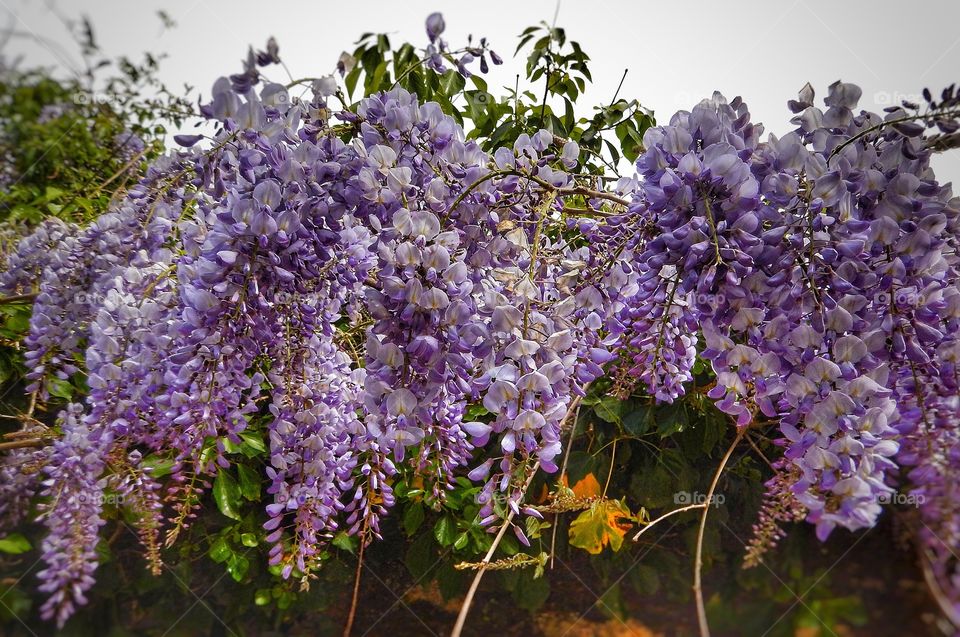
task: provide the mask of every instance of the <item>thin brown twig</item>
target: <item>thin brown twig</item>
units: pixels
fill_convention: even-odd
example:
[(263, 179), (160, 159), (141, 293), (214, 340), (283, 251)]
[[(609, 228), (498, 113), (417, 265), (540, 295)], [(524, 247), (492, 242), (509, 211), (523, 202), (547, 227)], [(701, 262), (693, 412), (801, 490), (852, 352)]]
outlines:
[(612, 478), (613, 470), (616, 458), (616, 451), (618, 438), (613, 438), (611, 456), (608, 472), (601, 496), (601, 500), (606, 498), (607, 491)]
[(360, 535), (360, 545), (358, 553), (358, 558), (352, 595), (351, 603), (343, 633), (343, 637), (350, 637), (358, 605), (360, 584), (361, 578), (364, 554), (366, 543), (366, 533), (367, 525), (365, 521), (364, 530)]
[(559, 195), (575, 195), (584, 196), (593, 199), (599, 199), (608, 201), (626, 207), (630, 206), (628, 201), (611, 193), (591, 189), (581, 186), (572, 186), (558, 187), (535, 175), (530, 174), (518, 171), (513, 171), (513, 174), (527, 179), (543, 187), (554, 191)]
[(702, 579), (701, 575), (702, 565), (703, 546), (706, 523), (711, 503), (721, 475), (734, 450), (748, 430), (744, 427), (738, 430), (737, 434), (721, 461), (715, 474), (706, 497), (698, 531), (696, 544), (694, 578), (693, 588), (696, 600), (698, 621), (701, 637), (710, 637), (710, 632), (707, 620), (702, 590)]
[(29, 438), (27, 439), (17, 440), (6, 442), (0, 442), (0, 450), (5, 450), (23, 448), (38, 448), (45, 445), (44, 439), (40, 438)]
[[(450, 637), (460, 637), (470, 608), (479, 585), (488, 564), (492, 561), (492, 557), (506, 533), (515, 515), (515, 510), (511, 507), (509, 513), (500, 528), (493, 542), (484, 557), (480, 562), (475, 575), (465, 597)], [(539, 459), (534, 465), (523, 488), (523, 493), (525, 494), (538, 470), (540, 465)]]
[(633, 537), (634, 541), (638, 541), (643, 534), (657, 524), (665, 519), (677, 514), (696, 509), (708, 507), (708, 503), (697, 503), (669, 511), (653, 520), (640, 529), (638, 533)]
[(31, 302), (35, 300), (37, 296), (37, 293), (26, 293), (28, 294), (13, 295), (4, 297), (0, 297), (0, 305), (18, 303)]
[[(568, 411), (568, 415), (572, 414), (572, 424), (560, 471), (560, 480), (565, 476), (578, 422), (580, 406), (582, 402), (582, 396), (578, 396), (574, 398)], [(554, 566), (554, 558), (559, 518), (559, 513), (555, 513), (551, 533), (550, 556), (550, 564), (551, 570)], [(563, 425), (567, 420), (566, 418), (563, 424), (561, 422), (561, 430)], [(586, 386), (583, 391), (586, 392)]]
[(94, 194), (98, 194), (107, 186), (116, 179), (129, 172), (132, 167), (142, 159), (147, 149), (144, 149), (135, 154), (132, 158), (125, 163), (112, 175), (93, 190)]
[(888, 126), (934, 117), (955, 117), (960, 114), (960, 109), (948, 110), (940, 113), (932, 112), (901, 117), (887, 120), (863, 130), (837, 146), (831, 153), (827, 160), (828, 167), (833, 158), (846, 148), (869, 134), (876, 132)]
[(29, 418), (32, 418), (36, 408), (39, 389), (35, 389), (31, 394), (28, 409), (25, 415)]
[(767, 457), (759, 447), (751, 436), (747, 435), (746, 438), (748, 442), (753, 449), (763, 460), (772, 470), (776, 471), (776, 469), (771, 461)]

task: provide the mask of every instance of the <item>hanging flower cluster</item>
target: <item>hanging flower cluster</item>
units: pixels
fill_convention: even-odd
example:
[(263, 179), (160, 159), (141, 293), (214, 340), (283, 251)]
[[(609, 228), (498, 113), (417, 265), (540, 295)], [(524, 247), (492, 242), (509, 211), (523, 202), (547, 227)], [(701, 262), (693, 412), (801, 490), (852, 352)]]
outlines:
[[(248, 59), (243, 73), (218, 80), (202, 113), (217, 129), (206, 145), (196, 136), (177, 136), (184, 149), (158, 160), (109, 212), (84, 229), (49, 220), (18, 245), (0, 282), (6, 295), (37, 291), (25, 353), (30, 387), (42, 399), (80, 372), (90, 391), (61, 414), (62, 435), (44, 456), (39, 492), (49, 534), (44, 543), (44, 614), (63, 624), (92, 585), (105, 497), (117, 492), (133, 510), (150, 565), (159, 570), (161, 534), (171, 543), (195, 516), (202, 496), (248, 428), (263, 425), (269, 445), (267, 523), (270, 560), (286, 577), (316, 569), (324, 546), (340, 531), (371, 540), (394, 502), (393, 477), (404, 466), (421, 476), (429, 496), (439, 502), (461, 472), (482, 485), (478, 497), (484, 525), (521, 510), (526, 480), (536, 470), (557, 471), (564, 426), (587, 386), (611, 369), (628, 389), (638, 384), (659, 401), (672, 401), (684, 393), (698, 355), (711, 363), (717, 379), (709, 394), (740, 428), (776, 421), (783, 450), (760, 531), (775, 539), (777, 517), (806, 517), (824, 540), (837, 525), (852, 530), (874, 525), (882, 503), (898, 485), (924, 498), (925, 542), (944, 584), (960, 603), (960, 580), (950, 554), (960, 543), (956, 490), (960, 300), (957, 249), (959, 204), (931, 172), (923, 127), (904, 126), (905, 112), (857, 113), (858, 87), (833, 84), (821, 111), (810, 88), (791, 104), (796, 131), (763, 141), (743, 102), (716, 95), (646, 133), (636, 179), (622, 180), (608, 193), (577, 173), (579, 147), (542, 129), (488, 154), (441, 108), (399, 88), (366, 97), (355, 110), (332, 111), (329, 81), (316, 82), (310, 99), (294, 99), (284, 85), (262, 82), (259, 67), (280, 60), (275, 44)], [(430, 64), (441, 64), (443, 17), (429, 18)], [(173, 459), (172, 474), (161, 481), (143, 460), (150, 453)], [(14, 496), (4, 482), (0, 514), (11, 518), (29, 497)]]
[[(719, 95), (673, 117), (669, 125), (647, 131), (647, 150), (637, 163), (643, 178), (632, 209), (639, 238), (629, 258), (639, 289), (619, 310), (614, 325), (631, 352), (636, 375), (658, 399), (673, 400), (688, 381), (699, 331), (704, 341), (700, 355), (711, 362), (718, 380), (709, 395), (744, 428), (764, 418), (778, 422), (782, 437), (781, 474), (770, 484), (772, 504), (814, 523), (822, 540), (838, 525), (852, 530), (871, 526), (895, 487), (902, 484), (922, 503), (926, 543), (944, 569), (952, 546), (957, 547), (956, 507), (948, 475), (956, 469), (955, 439), (960, 417), (957, 376), (958, 259), (957, 251), (960, 205), (948, 186), (938, 185), (929, 166), (930, 153), (918, 129), (884, 125), (885, 118), (868, 112), (854, 113), (861, 89), (839, 82), (830, 87), (825, 111), (813, 106), (814, 92), (808, 86), (792, 104), (797, 130), (764, 143), (740, 99), (728, 103)], [(893, 108), (885, 120), (900, 121), (906, 113)]]

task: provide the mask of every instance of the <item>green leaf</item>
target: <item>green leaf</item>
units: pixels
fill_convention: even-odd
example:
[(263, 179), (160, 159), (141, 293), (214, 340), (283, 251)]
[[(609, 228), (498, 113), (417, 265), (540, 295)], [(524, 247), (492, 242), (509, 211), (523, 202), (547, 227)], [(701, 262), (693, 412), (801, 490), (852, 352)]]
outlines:
[(358, 546), (359, 540), (354, 536), (349, 536), (345, 531), (341, 531), (336, 534), (331, 542), (335, 547), (353, 554)]
[(57, 378), (48, 378), (46, 382), (48, 392), (52, 395), (67, 401), (71, 400), (73, 396), (73, 387), (69, 381)]
[(599, 600), (599, 607), (603, 612), (623, 621), (626, 617), (627, 613), (623, 603), (620, 584), (617, 582), (606, 590), (601, 596)]
[(60, 198), (64, 195), (65, 190), (51, 186), (47, 186), (44, 193), (43, 200), (47, 202), (50, 202)]
[(550, 586), (547, 577), (535, 578), (531, 572), (522, 570), (513, 590), (513, 596), (518, 606), (533, 613), (543, 606), (550, 594)]
[(238, 465), (239, 488), (242, 495), (245, 499), (252, 501), (256, 501), (260, 499), (261, 491), (261, 476), (252, 468), (245, 465)]
[(657, 431), (662, 439), (683, 431), (689, 423), (689, 415), (684, 401), (679, 401), (672, 404), (662, 406), (658, 408), (656, 416), (657, 424)]
[(471, 80), (476, 87), (482, 92), (486, 92), (488, 88), (487, 82), (478, 75), (475, 74), (471, 76)]
[(16, 533), (12, 533), (0, 539), (0, 552), (8, 554), (16, 555), (24, 553), (28, 551), (32, 548), (30, 543), (22, 534)]
[(466, 572), (454, 569), (452, 563), (446, 562), (442, 562), (436, 572), (436, 579), (441, 596), (446, 601), (450, 600), (464, 593)]
[(238, 484), (229, 471), (225, 469), (221, 469), (218, 473), (214, 481), (213, 490), (213, 495), (219, 510), (224, 515), (235, 520), (240, 520), (241, 518), (239, 511), (241, 492)]
[(250, 562), (245, 556), (238, 554), (233, 554), (227, 563), (227, 571), (235, 581), (240, 582), (249, 570)]
[(406, 507), (403, 517), (403, 527), (408, 537), (413, 535), (420, 527), (424, 521), (425, 515), (423, 506), (420, 502), (415, 502)]
[(624, 407), (624, 412), (622, 420), (622, 427), (625, 433), (629, 435), (639, 437), (646, 433), (649, 429), (653, 421), (651, 408), (636, 401), (629, 401)]
[(368, 92), (373, 92), (387, 88), (386, 84), (389, 84), (389, 78), (388, 69), (386, 61), (381, 61), (376, 67), (373, 73), (369, 78), (368, 85)]
[(422, 99), (425, 99), (427, 95), (427, 89), (426, 84), (421, 73), (417, 71), (413, 71), (405, 78), (406, 86), (410, 91), (418, 96)]
[(513, 534), (506, 534), (500, 542), (499, 550), (508, 556), (516, 555), (520, 550), (520, 546), (519, 542)]
[(565, 106), (565, 111), (563, 119), (564, 128), (563, 130), (566, 135), (569, 135), (574, 126), (575, 120), (574, 110), (572, 102), (568, 99), (564, 98)]
[(244, 546), (249, 547), (256, 547), (259, 543), (256, 534), (247, 532), (241, 534), (241, 542)]
[(452, 97), (459, 93), (465, 86), (465, 80), (457, 70), (451, 69), (445, 72), (441, 78), (441, 88), (448, 98)]
[(433, 550), (433, 540), (429, 533), (424, 533), (412, 542), (409, 547), (405, 556), (404, 562), (413, 578), (418, 581), (425, 577), (434, 565), (435, 557)]
[(594, 408), (596, 415), (601, 419), (607, 422), (615, 424), (620, 424), (622, 420), (623, 401), (611, 396), (606, 396), (599, 401)]
[(349, 96), (353, 95), (361, 73), (361, 67), (358, 63), (346, 76), (344, 79), (345, 84)]
[[(483, 416), (489, 415), (490, 413), (483, 405), (478, 403), (469, 405), (466, 410), (466, 417), (471, 420), (476, 420)], [(507, 123), (503, 126), (508, 126), (511, 124)]]
[(240, 451), (247, 457), (254, 457), (266, 453), (266, 447), (262, 436), (259, 432), (247, 429), (240, 433), (241, 443)]
[(255, 605), (260, 606), (265, 606), (269, 604), (272, 598), (272, 595), (270, 589), (265, 589), (261, 588), (256, 591), (254, 598)]
[(227, 540), (222, 536), (218, 536), (211, 546), (209, 550), (208, 554), (215, 562), (220, 563), (229, 559), (233, 552)]
[(527, 42), (528, 42), (533, 38), (533, 34), (529, 34), (522, 37), (520, 41), (517, 47), (516, 47), (514, 55), (517, 55)]
[(640, 563), (630, 570), (630, 580), (634, 588), (639, 592), (646, 595), (652, 595), (657, 593), (660, 588), (660, 575), (656, 568), (647, 564)]
[(445, 514), (436, 524), (434, 528), (434, 537), (441, 546), (447, 547), (454, 543), (456, 536), (456, 525), (452, 518)]
[(151, 477), (156, 478), (160, 478), (170, 474), (175, 463), (175, 461), (171, 459), (162, 458), (158, 456), (152, 455), (145, 458), (143, 463), (145, 468), (149, 468)]

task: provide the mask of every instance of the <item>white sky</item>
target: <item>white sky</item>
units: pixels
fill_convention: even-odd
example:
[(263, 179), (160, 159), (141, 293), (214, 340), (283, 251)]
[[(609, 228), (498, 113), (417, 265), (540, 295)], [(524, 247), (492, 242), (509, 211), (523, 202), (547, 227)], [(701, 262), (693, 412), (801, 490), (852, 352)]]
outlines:
[[(916, 99), (925, 85), (935, 92), (960, 78), (960, 2), (953, 0), (914, 0), (909, 3), (881, 1), (799, 0), (641, 1), (633, 2), (561, 0), (557, 23), (591, 55), (595, 85), (578, 104), (579, 114), (589, 114), (592, 105), (611, 100), (625, 67), (630, 69), (619, 96), (637, 98), (665, 123), (673, 113), (718, 90), (730, 97), (741, 94), (768, 131), (782, 133), (791, 128), (785, 103), (809, 80), (821, 99), (834, 79), (857, 83), (863, 88), (862, 107), (878, 110), (903, 98)], [(439, 0), (372, 1), (200, 0), (0, 0), (0, 14), (14, 30), (56, 40), (78, 57), (48, 4), (67, 17), (90, 15), (105, 53), (137, 56), (143, 50), (168, 53), (160, 77), (173, 89), (188, 83), (207, 93), (217, 76), (236, 72), (249, 44), (262, 47), (270, 34), (278, 38), (282, 58), (297, 78), (331, 73), (341, 51), (351, 48), (361, 31), (387, 32), (395, 44), (407, 40), (418, 46), (425, 44), (424, 19), (433, 10), (443, 11), (447, 25), (446, 38), (455, 46), (465, 42), (467, 33), (487, 37), (506, 62), (488, 77), (492, 88), (512, 84), (524, 61), (512, 56), (519, 32), (526, 26), (555, 17), (556, 0), (491, 0), (443, 5)], [(64, 56), (25, 38), (16, 38), (4, 51), (6, 58), (23, 53), (25, 63), (65, 66)], [(960, 150), (938, 158), (934, 164), (942, 181), (960, 179)], [(178, 25), (165, 31), (155, 13), (163, 8)]]

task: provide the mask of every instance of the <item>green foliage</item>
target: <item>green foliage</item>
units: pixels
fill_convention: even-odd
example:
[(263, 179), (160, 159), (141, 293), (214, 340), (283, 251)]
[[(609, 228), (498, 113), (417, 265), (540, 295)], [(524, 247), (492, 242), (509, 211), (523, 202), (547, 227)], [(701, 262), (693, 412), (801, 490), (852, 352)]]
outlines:
[[(9, 183), (0, 192), (0, 220), (20, 221), (34, 224), (51, 215), (74, 221), (89, 220), (102, 213), (118, 190), (136, 178), (140, 165), (156, 155), (163, 148), (158, 137), (164, 129), (148, 129), (129, 119), (134, 114), (124, 107), (116, 108), (122, 98), (112, 91), (96, 92), (77, 80), (59, 80), (40, 70), (23, 72), (8, 71), (0, 76), (0, 152), (6, 156), (11, 172), (7, 177)], [(135, 84), (124, 89), (131, 92), (140, 91)], [(116, 80), (113, 85), (117, 89), (125, 85)]]
[(486, 151), (511, 144), (522, 134), (532, 134), (544, 127), (560, 139), (577, 141), (581, 148), (581, 161), (584, 172), (599, 175), (617, 171), (622, 159), (632, 163), (641, 152), (643, 132), (655, 123), (653, 113), (635, 100), (614, 98), (609, 105), (596, 107), (591, 117), (577, 115), (575, 105), (593, 79), (589, 67), (590, 58), (575, 41), (568, 41), (564, 30), (543, 24), (523, 30), (515, 55), (526, 54), (524, 78), (529, 88), (506, 87), (503, 95), (497, 96), (484, 78), (476, 74), (466, 79), (455, 70), (456, 55), (469, 51), (478, 54), (478, 49), (470, 47), (444, 54), (448, 69), (441, 73), (431, 68), (412, 45), (405, 43), (394, 50), (387, 35), (367, 33), (361, 36), (354, 51), (343, 58), (346, 85), (350, 99), (399, 86), (418, 95), (421, 101), (434, 101), (464, 126), (470, 138), (476, 139)]
[(550, 584), (548, 578), (538, 577), (530, 570), (514, 570), (512, 571), (504, 571), (501, 580), (503, 586), (511, 595), (517, 606), (534, 613), (541, 608), (547, 600), (550, 594)]
[(4, 553), (12, 555), (18, 555), (28, 551), (32, 548), (29, 540), (21, 534), (17, 533), (12, 533), (0, 539), (0, 553)]
[(241, 490), (236, 480), (232, 475), (229, 469), (221, 469), (218, 473), (214, 481), (213, 488), (213, 496), (216, 502), (218, 508), (222, 514), (232, 519), (237, 520), (241, 519), (238, 511), (241, 504)]
[[(539, 476), (529, 488), (529, 500), (542, 505), (564, 479), (571, 487), (590, 475), (610, 497), (598, 498), (580, 511), (524, 520), (529, 548), (507, 533), (497, 549), (495, 560), (519, 556), (526, 567), (500, 571), (495, 578), (520, 608), (534, 612), (550, 601), (553, 570), (542, 577), (544, 555), (589, 562), (602, 586), (601, 609), (620, 618), (638, 609), (630, 601), (658, 596), (686, 603), (689, 593), (689, 558), (698, 515), (689, 512), (674, 517), (662, 540), (668, 549), (648, 552), (630, 539), (648, 510), (660, 514), (678, 507), (678, 494), (705, 493), (723, 449), (733, 436), (729, 421), (700, 390), (712, 380), (700, 361), (694, 390), (673, 404), (659, 405), (643, 394), (615, 395), (607, 380), (596, 383), (584, 400), (573, 430), (564, 476)], [(0, 151), (11, 155), (16, 171), (12, 185), (0, 189), (0, 221), (34, 224), (49, 216), (84, 222), (105, 211), (115, 193), (136, 179), (140, 164), (159, 152), (167, 121), (179, 125), (189, 107), (156, 82), (157, 57), (146, 56), (140, 65), (120, 59), (115, 76), (100, 81), (101, 93), (91, 89), (92, 82), (56, 79), (43, 71), (8, 73), (0, 79)], [(542, 24), (522, 31), (515, 54), (524, 58), (524, 89), (518, 84), (496, 98), (482, 76), (464, 77), (451, 68), (441, 73), (429, 67), (410, 43), (395, 49), (386, 35), (364, 34), (343, 61), (348, 102), (398, 85), (417, 94), (421, 102), (433, 100), (465, 126), (468, 135), (489, 150), (544, 128), (581, 146), (581, 172), (594, 175), (616, 173), (620, 163), (634, 161), (641, 150), (644, 131), (655, 123), (651, 112), (634, 99), (614, 98), (587, 117), (574, 108), (592, 80), (589, 55), (561, 29)], [(254, 416), (238, 441), (217, 440), (231, 460), (230, 468), (220, 468), (206, 496), (216, 505), (194, 521), (178, 551), (164, 557), (179, 583), (192, 590), (196, 581), (225, 579), (229, 596), (251, 602), (268, 624), (279, 625), (299, 612), (324, 606), (350, 581), (359, 550), (358, 538), (337, 530), (319, 559), (325, 586), (313, 586), (299, 573), (284, 581), (277, 566), (268, 566), (264, 536), (264, 467), (270, 460), (261, 420)], [(397, 502), (383, 532), (415, 583), (435, 582), (446, 599), (463, 593), (471, 574), (454, 569), (456, 563), (479, 561), (491, 547), (494, 535), (479, 523), (478, 486), (462, 476), (441, 496), (408, 464), (391, 479)], [(755, 584), (738, 570), (743, 546), (729, 541), (724, 528), (749, 531), (740, 521), (753, 519), (768, 470), (755, 454), (734, 459), (719, 486), (727, 504), (712, 510), (706, 536), (709, 570), (737, 573), (736, 583)], [(827, 625), (862, 622), (864, 612), (857, 597), (834, 597), (819, 576), (805, 574), (801, 560), (789, 565), (791, 587), (812, 591), (809, 602), (794, 609), (784, 627)], [(22, 363), (15, 347), (28, 328), (29, 303), (0, 303), (0, 385), (22, 377)], [(28, 612), (33, 600), (18, 587), (0, 587), (0, 619)], [(85, 394), (84, 379), (50, 380), (50, 394), (65, 403)], [(136, 134), (147, 142), (141, 155), (125, 159), (117, 153), (116, 136)], [(28, 557), (33, 548), (22, 534), (0, 538), (0, 554)], [(763, 615), (788, 611), (794, 600), (781, 592), (770, 598), (758, 596), (768, 606)], [(168, 475), (173, 459), (152, 456), (145, 460), (157, 479)], [(138, 573), (133, 590), (138, 594), (168, 585)], [(711, 611), (720, 627), (731, 594), (711, 599)], [(91, 57), (101, 56), (89, 27), (82, 46)], [(467, 419), (487, 419), (489, 413), (480, 404), (467, 406)], [(103, 570), (128, 576), (117, 560), (107, 561)], [(760, 435), (754, 442), (761, 451), (772, 444)], [(114, 520), (122, 519), (123, 510), (107, 510)], [(452, 68), (456, 50), (445, 57)], [(148, 89), (158, 97), (143, 98)]]
[[(143, 166), (161, 153), (168, 125), (179, 126), (192, 111), (186, 96), (176, 96), (157, 79), (160, 58), (147, 53), (139, 63), (126, 58), (108, 59), (100, 49), (91, 24), (84, 19), (75, 26), (75, 44), (82, 55), (86, 71), (82, 76), (60, 77), (47, 68), (18, 69), (0, 66), (0, 152), (5, 170), (0, 176), (0, 262), (33, 225), (51, 216), (78, 223), (88, 222), (105, 212), (122, 190), (138, 180)], [(22, 378), (24, 372), (17, 346), (29, 329), (30, 301), (0, 302), (0, 388)], [(52, 395), (66, 402), (85, 391), (83, 378), (55, 381), (47, 388)]]
[(176, 95), (156, 78), (161, 58), (147, 52), (139, 62), (123, 57), (113, 60), (106, 56), (97, 42), (92, 24), (84, 18), (73, 27), (74, 45), (79, 49), (86, 70), (84, 75), (62, 78), (45, 68), (28, 69), (0, 68), (0, 154), (9, 168), (0, 191), (0, 221), (22, 221), (33, 224), (51, 215), (74, 221), (87, 221), (104, 212), (114, 196), (138, 177), (140, 167), (163, 151), (163, 139), (169, 125), (178, 126), (193, 112), (187, 95)]

